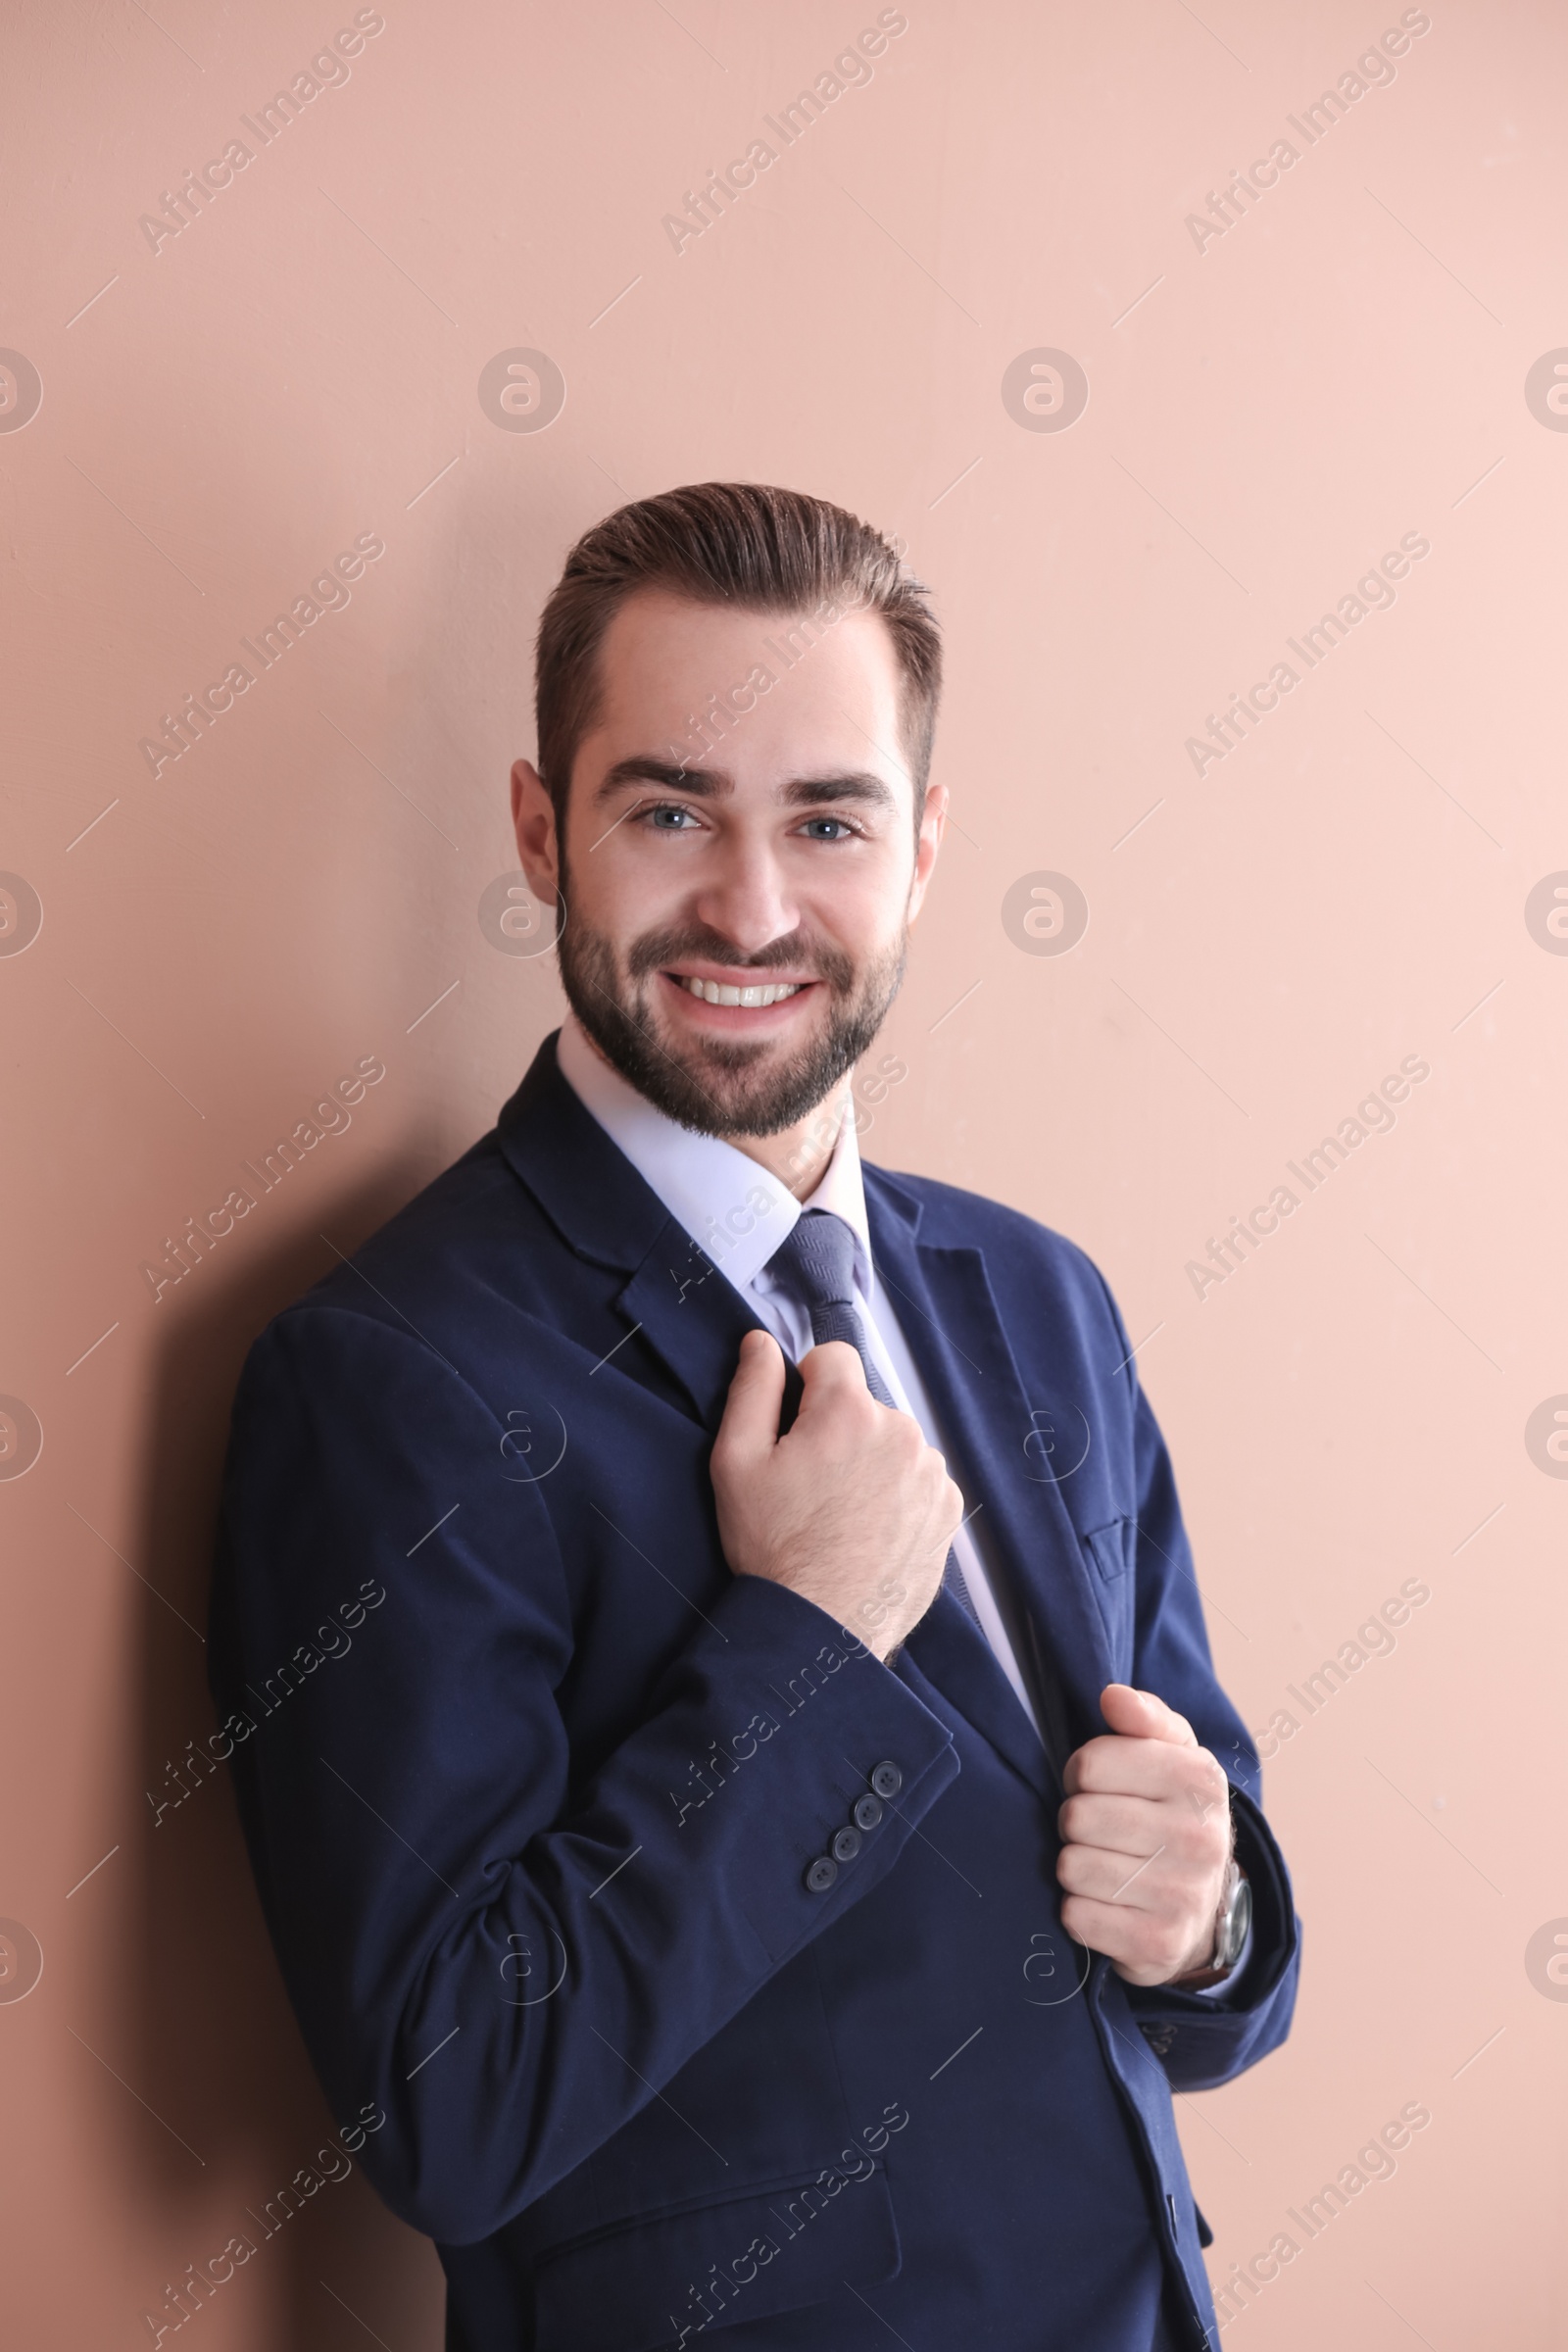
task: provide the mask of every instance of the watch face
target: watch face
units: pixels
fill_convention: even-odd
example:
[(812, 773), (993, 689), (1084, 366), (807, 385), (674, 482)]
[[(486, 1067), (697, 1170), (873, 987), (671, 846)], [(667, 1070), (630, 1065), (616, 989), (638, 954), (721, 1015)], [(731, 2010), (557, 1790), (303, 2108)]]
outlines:
[(1217, 1965), (1227, 1968), (1233, 1966), (1245, 1943), (1251, 1918), (1251, 1892), (1250, 1883), (1242, 1877), (1235, 1886), (1225, 1920)]

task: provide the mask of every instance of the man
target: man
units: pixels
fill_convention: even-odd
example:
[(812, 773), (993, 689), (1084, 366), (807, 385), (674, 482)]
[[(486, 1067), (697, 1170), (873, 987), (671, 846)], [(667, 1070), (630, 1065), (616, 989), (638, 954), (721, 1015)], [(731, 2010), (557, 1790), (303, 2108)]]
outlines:
[(214, 1613), (212, 1666), (264, 1907), (312, 2058), (338, 2116), (377, 2116), (363, 2160), (386, 2202), (438, 2242), (460, 2352), (643, 2352), (721, 2329), (737, 2351), (986, 2344), (998, 2352), (1139, 2352), (1217, 2341), (1170, 2091), (1221, 2083), (1281, 2042), (1295, 1998), (1298, 1934), (1285, 1868), (1258, 1807), (1258, 1762), (1213, 1673), (1170, 1468), (1114, 1303), (1086, 1257), (1025, 1216), (937, 1183), (860, 1165), (850, 1087), (892, 1001), (940, 846), (948, 795), (927, 781), (941, 650), (924, 595), (881, 537), (838, 509), (782, 490), (707, 484), (628, 506), (583, 539), (545, 610), (538, 645), (539, 763), (513, 771), (517, 852), (537, 899), (557, 906), (568, 1013), (487, 1136), (256, 1343), (236, 1402)]

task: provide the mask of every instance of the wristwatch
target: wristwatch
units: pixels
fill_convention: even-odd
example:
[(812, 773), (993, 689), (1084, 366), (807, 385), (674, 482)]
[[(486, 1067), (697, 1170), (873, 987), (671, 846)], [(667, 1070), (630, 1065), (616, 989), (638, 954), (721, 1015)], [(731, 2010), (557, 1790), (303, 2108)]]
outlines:
[(1229, 1863), (1216, 1915), (1215, 1944), (1210, 1959), (1202, 1969), (1175, 1981), (1175, 1989), (1200, 1990), (1221, 1982), (1231, 1972), (1245, 1944), (1251, 1921), (1251, 1892), (1248, 1879), (1233, 1855)]

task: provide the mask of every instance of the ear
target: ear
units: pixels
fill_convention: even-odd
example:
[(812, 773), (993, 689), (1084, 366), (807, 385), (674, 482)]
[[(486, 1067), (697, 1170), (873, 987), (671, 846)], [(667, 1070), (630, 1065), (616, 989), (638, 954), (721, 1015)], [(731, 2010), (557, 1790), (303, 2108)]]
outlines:
[(906, 920), (911, 924), (917, 916), (934, 869), (946, 825), (950, 793), (945, 785), (938, 784), (928, 788), (917, 838), (915, 862)]
[(512, 814), (519, 860), (535, 898), (543, 905), (556, 905), (559, 895), (559, 849), (554, 808), (548, 792), (534, 764), (520, 758), (513, 765), (511, 779)]

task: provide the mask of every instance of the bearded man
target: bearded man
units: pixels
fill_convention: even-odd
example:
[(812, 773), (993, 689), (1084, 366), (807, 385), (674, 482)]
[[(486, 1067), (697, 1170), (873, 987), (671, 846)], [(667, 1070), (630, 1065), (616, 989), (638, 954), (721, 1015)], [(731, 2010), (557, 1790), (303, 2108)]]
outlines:
[[(1227, 2082), (1284, 2039), (1296, 1995), (1298, 1928), (1247, 1731), (1216, 1682), (1169, 1461), (1107, 1286), (1075, 1246), (1008, 1206), (859, 1160), (852, 1087), (893, 1001), (939, 855), (949, 795), (927, 781), (942, 662), (928, 598), (881, 534), (822, 500), (766, 487), (708, 483), (623, 507), (573, 550), (538, 630), (538, 760), (512, 774), (517, 854), (535, 900), (555, 909), (566, 1012), (489, 1133), (255, 1343), (235, 1405), (213, 1615), (213, 1690), (232, 1724), (240, 1809), (269, 1927), (313, 2063), (337, 2115), (378, 2114), (362, 2161), (390, 2208), (435, 2239), (448, 2280), (448, 2352), (651, 2352), (715, 2330), (739, 2352), (865, 2352), (982, 2343), (993, 2352), (1164, 2352), (1218, 2341), (1171, 2094)], [(384, 1593), (345, 1649), (325, 1639), (361, 1591)]]

